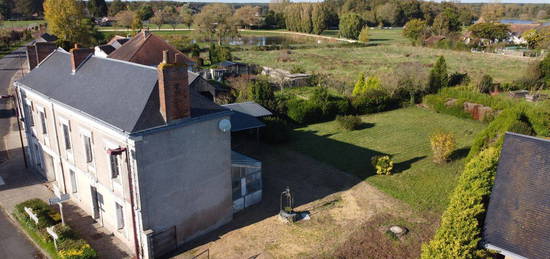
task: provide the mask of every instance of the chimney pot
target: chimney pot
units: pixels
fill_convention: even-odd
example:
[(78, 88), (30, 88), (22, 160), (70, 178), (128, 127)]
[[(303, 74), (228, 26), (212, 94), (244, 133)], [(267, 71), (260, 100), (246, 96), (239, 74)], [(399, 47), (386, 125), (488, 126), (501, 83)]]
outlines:
[(168, 50), (164, 50), (163, 49), (162, 54), (163, 60), (162, 58), (162, 63), (167, 64), (169, 62), (168, 59)]

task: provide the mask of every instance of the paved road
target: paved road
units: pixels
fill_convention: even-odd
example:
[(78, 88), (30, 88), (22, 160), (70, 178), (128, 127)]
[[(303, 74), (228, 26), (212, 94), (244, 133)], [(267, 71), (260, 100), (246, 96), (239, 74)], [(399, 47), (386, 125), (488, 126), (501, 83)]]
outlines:
[(41, 258), (45, 258), (26, 238), (26, 236), (18, 230), (2, 211), (0, 213), (0, 258)]
[[(0, 211), (0, 258), (45, 258), (26, 236), (16, 228), (4, 213), (4, 211)], [(20, 48), (0, 59), (0, 95), (8, 94), (8, 90), (11, 79), (15, 73), (21, 69), (21, 62), (24, 60), (25, 56), (24, 48)], [(1, 140), (9, 131), (11, 124), (6, 116), (0, 116), (0, 151), (4, 150), (4, 146)], [(0, 102), (0, 115), (6, 115), (7, 105), (5, 99)], [(6, 159), (6, 152), (0, 152), (0, 163), (3, 155)]]

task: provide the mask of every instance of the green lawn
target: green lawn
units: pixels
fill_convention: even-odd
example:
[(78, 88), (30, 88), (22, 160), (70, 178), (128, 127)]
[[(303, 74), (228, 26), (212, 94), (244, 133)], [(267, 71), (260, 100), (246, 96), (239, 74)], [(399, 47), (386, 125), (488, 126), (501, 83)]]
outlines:
[(360, 72), (371, 74), (390, 69), (403, 62), (420, 62), (428, 68), (435, 62), (438, 56), (443, 55), (451, 72), (457, 71), (472, 74), (486, 73), (490, 75), (498, 82), (509, 82), (519, 78), (524, 74), (527, 65), (532, 59), (517, 57), (512, 57), (493, 54), (487, 54), (420, 47), (415, 47), (408, 44), (383, 44), (383, 45), (364, 47), (346, 47), (334, 48), (324, 47), (312, 49), (294, 49), (289, 57), (293, 60), (287, 62), (277, 61), (281, 51), (248, 51), (234, 52), (233, 55), (246, 62), (255, 63), (260, 65), (286, 69), (288, 70), (297, 65), (301, 66), (310, 72), (322, 72), (331, 74), (334, 79), (350, 83), (355, 81)]
[[(363, 116), (362, 119), (365, 124), (362, 130), (346, 131), (340, 129), (335, 121), (311, 125), (307, 127), (294, 130), (292, 134), (291, 148), (366, 180), (381, 190), (409, 204), (420, 211), (442, 212), (446, 207), (449, 195), (455, 186), (456, 180), (463, 167), (464, 159), (474, 136), (486, 126), (482, 123), (441, 114), (415, 107), (411, 107), (392, 111)], [(437, 165), (432, 162), (429, 136), (433, 133), (441, 130), (451, 132), (455, 135), (457, 142), (457, 151), (453, 162), (443, 165)], [(391, 155), (395, 165), (396, 173), (391, 176), (377, 176), (370, 164), (370, 158), (375, 155)]]
[(2, 21), (0, 25), (0, 28), (15, 28), (26, 27), (30, 25), (37, 25), (45, 23), (45, 21), (43, 20), (24, 20), (22, 21)]

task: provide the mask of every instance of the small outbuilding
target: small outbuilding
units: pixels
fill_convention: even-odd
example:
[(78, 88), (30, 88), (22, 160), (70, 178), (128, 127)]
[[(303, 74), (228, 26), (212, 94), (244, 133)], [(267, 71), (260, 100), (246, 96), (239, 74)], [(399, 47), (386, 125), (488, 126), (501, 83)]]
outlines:
[(506, 133), (501, 153), (494, 184), (491, 194), (484, 226), (483, 239), (486, 248), (497, 252), (507, 258), (547, 258), (550, 254), (550, 140), (512, 133)]

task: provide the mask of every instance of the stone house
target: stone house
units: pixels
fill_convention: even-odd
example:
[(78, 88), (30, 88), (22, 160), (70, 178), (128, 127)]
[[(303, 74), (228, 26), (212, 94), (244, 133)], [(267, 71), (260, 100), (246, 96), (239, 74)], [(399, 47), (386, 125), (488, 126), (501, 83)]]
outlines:
[[(14, 83), (21, 108), (28, 145), (27, 152), (31, 166), (36, 172), (55, 185), (98, 222), (134, 251), (136, 258), (152, 258), (161, 256), (183, 244), (230, 221), (234, 212), (232, 182), (242, 179), (232, 179), (232, 171), (242, 167), (240, 164), (232, 165), (231, 136), (229, 119), (232, 112), (205, 98), (188, 86), (188, 75), (185, 60), (180, 54), (171, 57), (166, 50), (158, 67), (93, 56), (93, 49), (75, 48), (68, 52), (58, 48), (37, 63), (28, 74)], [(244, 181), (244, 195), (248, 184), (256, 191), (261, 184), (261, 167), (250, 181)], [(29, 50), (31, 54), (45, 51), (38, 46)]]

